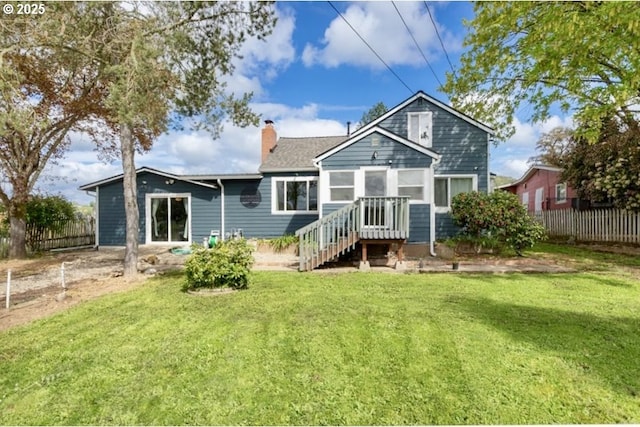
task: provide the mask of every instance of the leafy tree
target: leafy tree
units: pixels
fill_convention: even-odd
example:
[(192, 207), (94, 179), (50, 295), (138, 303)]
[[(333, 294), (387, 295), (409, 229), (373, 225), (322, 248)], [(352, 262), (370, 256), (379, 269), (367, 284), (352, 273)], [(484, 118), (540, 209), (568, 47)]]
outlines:
[(599, 130), (600, 136), (596, 144), (592, 144), (584, 138), (576, 138), (563, 163), (563, 178), (575, 188), (580, 198), (590, 200), (594, 202), (611, 202), (618, 208), (640, 211), (640, 131), (628, 127), (615, 118), (602, 121)]
[(30, 197), (26, 207), (27, 217), (27, 223), (34, 226), (39, 229), (48, 229), (55, 230), (65, 223), (75, 218), (75, 210), (73, 204), (61, 196), (42, 196), (39, 195)]
[[(15, 258), (26, 257), (26, 243), (25, 238), (28, 200), (45, 166), (62, 156), (69, 143), (68, 135), (70, 131), (84, 132), (97, 138), (99, 131), (88, 123), (104, 113), (102, 102), (106, 88), (100, 85), (90, 57), (74, 54), (74, 38), (81, 39), (81, 35), (73, 31), (79, 27), (68, 12), (78, 7), (72, 3), (46, 3), (47, 18), (13, 14), (4, 16), (0, 22), (0, 177), (8, 186), (0, 188), (0, 200), (7, 210), (10, 224), (10, 243), (9, 256)], [(51, 47), (68, 39), (68, 49), (58, 49)]]
[(630, 128), (638, 128), (637, 106), (640, 95), (640, 7), (634, 2), (476, 2), (475, 17), (466, 24), (470, 30), (463, 44), (470, 49), (461, 56), (461, 68), (454, 74), (449, 74), (443, 88), (455, 104), (471, 115), (492, 125), (503, 139), (514, 133), (513, 116), (525, 104), (530, 104), (532, 121), (541, 121), (549, 117), (552, 106), (558, 106), (565, 112), (572, 110), (577, 121), (585, 124), (578, 129), (581, 135), (591, 142), (598, 140), (599, 124), (603, 119), (616, 116)]
[[(40, 230), (57, 230), (69, 221), (76, 217), (76, 212), (73, 204), (61, 196), (50, 196), (37, 195), (29, 197), (25, 207), (26, 215), (26, 224)], [(0, 235), (4, 236), (8, 234), (9, 217), (3, 216), (0, 228)], [(3, 215), (7, 212), (2, 204), (0, 211)]]
[[(154, 140), (169, 128), (181, 128), (185, 123), (190, 126), (209, 130), (214, 138), (220, 134), (222, 120), (229, 117), (234, 124), (241, 126), (258, 123), (258, 117), (248, 108), (249, 94), (237, 96), (227, 93), (224, 79), (234, 72), (233, 60), (248, 37), (263, 39), (270, 33), (275, 23), (271, 2), (202, 2), (77, 2), (47, 7), (47, 20), (51, 25), (38, 36), (34, 34), (40, 30), (25, 20), (15, 27), (11, 44), (22, 48), (21, 41), (35, 36), (33, 57), (38, 61), (39, 53), (46, 50), (54, 60), (59, 53), (81, 64), (80, 68), (100, 91), (96, 104), (98, 121), (93, 121), (91, 129), (100, 129), (100, 138), (95, 138), (106, 158), (121, 157), (123, 166), (126, 225), (125, 274), (136, 274), (139, 218), (135, 180), (135, 152), (150, 149)], [(50, 95), (43, 91), (34, 98), (48, 100)], [(60, 70), (68, 72), (69, 64), (61, 63)], [(26, 105), (33, 97), (27, 96), (21, 103)], [(10, 87), (18, 94), (22, 89), (14, 85)], [(21, 131), (26, 127), (24, 119), (17, 130)]]
[(367, 111), (363, 113), (363, 114), (357, 126), (358, 128), (363, 126), (376, 119), (387, 112), (388, 109), (383, 102), (378, 102)]
[[(106, 103), (109, 110), (107, 120), (118, 133), (119, 149), (123, 165), (126, 226), (125, 274), (136, 274), (139, 227), (134, 156), (136, 147), (149, 150), (154, 139), (167, 129), (171, 123), (180, 125), (183, 118), (194, 118), (193, 126), (210, 130), (213, 137), (220, 135), (222, 118), (228, 117), (238, 126), (258, 125), (258, 116), (248, 109), (249, 94), (237, 98), (226, 93), (225, 77), (234, 73), (233, 60), (248, 36), (263, 39), (270, 33), (274, 24), (272, 4), (265, 2), (213, 2), (168, 2), (134, 3), (131, 11), (115, 3), (97, 6), (108, 19), (98, 19), (97, 24), (108, 38), (108, 49), (101, 55), (102, 73), (111, 88)], [(102, 46), (102, 39), (93, 37), (88, 46)]]
[(541, 154), (529, 159), (529, 163), (538, 164), (543, 164), (563, 168), (575, 146), (572, 129), (564, 127), (556, 127), (549, 132), (542, 134), (536, 145), (536, 149)]
[(503, 243), (514, 250), (518, 255), (522, 255), (523, 250), (530, 247), (543, 238), (545, 233), (542, 225), (538, 223), (527, 213), (526, 209), (520, 202), (515, 194), (503, 191), (495, 191), (490, 194), (475, 192), (457, 194), (452, 200), (452, 216), (454, 223), (462, 228), (461, 233), (465, 236), (478, 240), (486, 236)]

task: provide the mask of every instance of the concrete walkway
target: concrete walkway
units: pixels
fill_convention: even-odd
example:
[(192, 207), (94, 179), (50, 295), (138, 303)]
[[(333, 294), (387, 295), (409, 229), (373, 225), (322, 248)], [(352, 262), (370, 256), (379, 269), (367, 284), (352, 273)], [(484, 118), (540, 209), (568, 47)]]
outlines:
[[(405, 260), (406, 268), (398, 271), (391, 266), (372, 266), (370, 271), (375, 272), (402, 273), (507, 273), (566, 273), (575, 272), (576, 270), (544, 260), (525, 258), (484, 258), (460, 260), (458, 270), (453, 270), (451, 261), (435, 258), (430, 258), (421, 260)], [(253, 254), (255, 258), (254, 270), (261, 271), (298, 271), (298, 257), (291, 254), (265, 253), (257, 252)], [(313, 271), (316, 273), (359, 272), (357, 266), (348, 266), (323, 267)]]

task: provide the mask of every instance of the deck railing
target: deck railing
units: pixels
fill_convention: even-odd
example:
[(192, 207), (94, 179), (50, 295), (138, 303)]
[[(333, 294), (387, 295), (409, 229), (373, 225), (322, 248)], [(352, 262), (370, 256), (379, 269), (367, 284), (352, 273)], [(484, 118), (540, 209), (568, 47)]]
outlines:
[(311, 270), (343, 253), (352, 250), (360, 239), (407, 239), (409, 234), (409, 197), (404, 196), (396, 197), (362, 197), (355, 202), (329, 214), (318, 220), (296, 231), (299, 241), (300, 271)]

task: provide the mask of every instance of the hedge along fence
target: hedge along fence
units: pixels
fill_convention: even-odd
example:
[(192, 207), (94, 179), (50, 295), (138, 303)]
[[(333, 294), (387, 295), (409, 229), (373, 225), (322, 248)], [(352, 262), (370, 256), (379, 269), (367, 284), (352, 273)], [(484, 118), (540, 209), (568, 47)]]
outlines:
[[(33, 252), (82, 246), (89, 246), (95, 244), (95, 221), (92, 217), (91, 219), (74, 220), (58, 224), (52, 229), (41, 229), (28, 224), (26, 231), (26, 239), (28, 250)], [(7, 237), (0, 239), (0, 257), (5, 258), (8, 256), (10, 239)]]

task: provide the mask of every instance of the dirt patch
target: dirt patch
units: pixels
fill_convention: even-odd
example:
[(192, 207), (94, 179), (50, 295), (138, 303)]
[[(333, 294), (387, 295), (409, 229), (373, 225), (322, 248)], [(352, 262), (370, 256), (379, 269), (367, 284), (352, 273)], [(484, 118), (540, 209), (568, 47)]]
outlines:
[[(124, 249), (109, 248), (105, 249), (50, 253), (35, 259), (23, 260), (6, 260), (0, 263), (0, 330), (28, 323), (33, 320), (47, 316), (77, 304), (106, 294), (130, 290), (144, 282), (149, 276), (161, 272), (181, 268), (187, 256), (172, 254), (167, 247), (141, 247), (139, 251), (139, 261), (138, 267), (141, 273), (132, 278), (122, 278)], [(8, 270), (11, 270), (11, 284), (10, 309), (6, 310), (6, 279)], [(63, 278), (62, 268), (64, 264), (64, 282), (66, 290), (62, 288)]]

